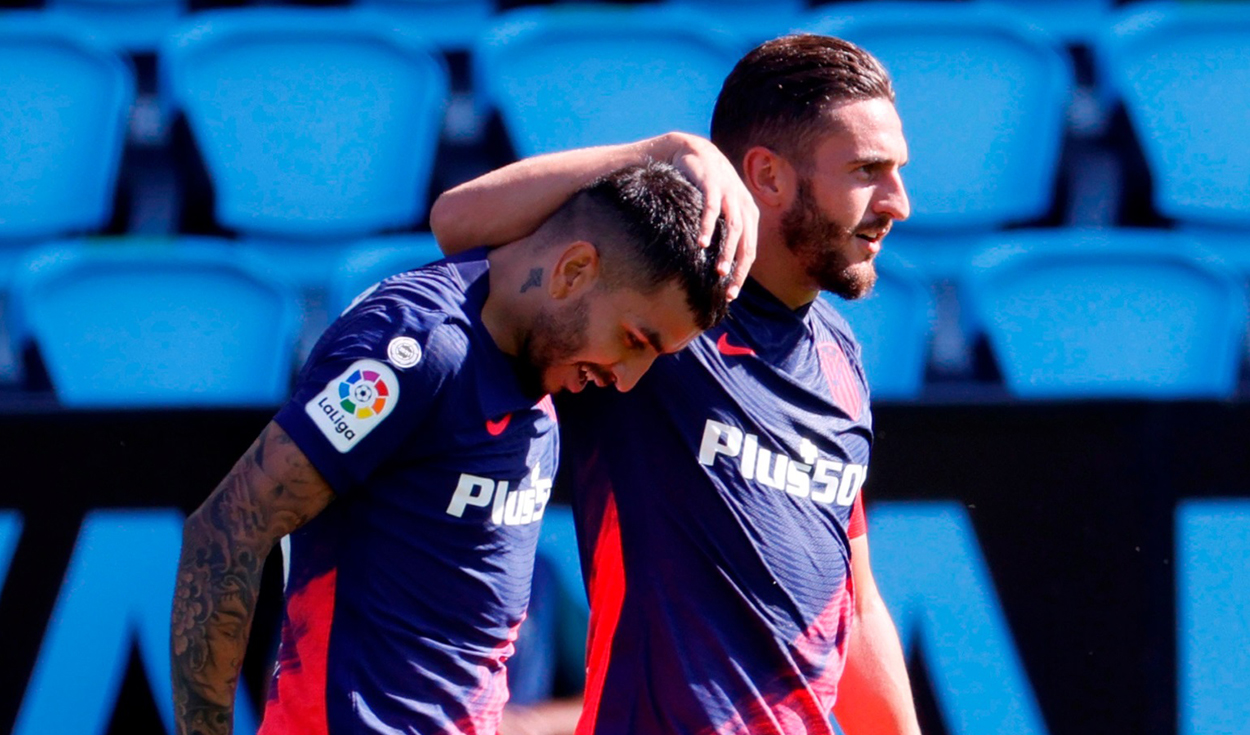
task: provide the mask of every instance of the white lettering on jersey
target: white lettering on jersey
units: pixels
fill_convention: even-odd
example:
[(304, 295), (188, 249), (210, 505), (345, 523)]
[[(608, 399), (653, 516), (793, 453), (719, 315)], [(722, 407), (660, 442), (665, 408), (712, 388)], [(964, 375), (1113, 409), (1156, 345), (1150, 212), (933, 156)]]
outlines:
[(305, 412), (334, 448), (341, 453), (347, 453), (392, 412), (399, 398), (399, 383), (391, 367), (377, 360), (361, 359), (352, 363), (342, 374), (328, 382), (325, 388), (306, 403)]
[(540, 467), (536, 465), (529, 474), (529, 486), (521, 489), (510, 491), (510, 480), (495, 480), (466, 473), (462, 473), (445, 513), (458, 518), (464, 517), (465, 512), (472, 507), (483, 508), (491, 506), (490, 520), (493, 525), (523, 525), (540, 521), (551, 495), (552, 479), (540, 477)]
[(816, 446), (806, 438), (801, 439), (799, 448), (800, 458), (793, 458), (760, 446), (760, 438), (731, 425), (710, 419), (706, 421), (698, 457), (700, 464), (711, 467), (720, 455), (732, 460), (737, 459), (736, 467), (745, 480), (758, 482), (766, 487), (784, 491), (796, 497), (809, 499), (817, 503), (851, 506), (867, 478), (867, 466), (819, 456)]

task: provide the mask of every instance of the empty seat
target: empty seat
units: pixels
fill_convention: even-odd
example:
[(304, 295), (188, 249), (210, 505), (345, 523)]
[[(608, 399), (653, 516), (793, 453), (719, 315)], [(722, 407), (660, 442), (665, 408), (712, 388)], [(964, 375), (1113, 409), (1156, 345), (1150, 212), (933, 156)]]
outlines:
[(217, 222), (245, 235), (310, 241), (352, 238), (416, 224), (427, 208), (430, 179), (448, 87), (443, 63), (417, 39), (391, 27), (382, 17), (352, 10), (283, 8), (224, 11), (200, 14), (168, 40), (161, 52), (160, 76), (165, 104), (183, 112), (213, 182)]
[(928, 285), (911, 264), (890, 250), (884, 250), (876, 260), (879, 278), (872, 292), (863, 298), (848, 302), (828, 293), (822, 293), (850, 323), (862, 348), (863, 361), (874, 399), (910, 399), (918, 397), (922, 388), (934, 312), (934, 300)]
[(1225, 398), (1234, 394), (1246, 319), (1246, 298), (1240, 283), (1222, 263), (1182, 233), (1158, 230), (1009, 231), (993, 237), (996, 243), (976, 256), (966, 278), (966, 301), (985, 332), (1009, 391), (1024, 398)]
[(441, 49), (460, 50), (469, 48), (488, 24), (495, 10), (494, 0), (356, 0), (358, 6), (386, 14), (388, 18), (404, 27), (412, 34)]
[(1157, 3), (1131, 5), (1106, 35), (1098, 56), (1112, 85), (1122, 99), (1152, 175), (1154, 206), (1162, 215), (1185, 222), (1222, 227), (1250, 228), (1250, 148), (1243, 137), (1250, 126), (1250, 7), (1243, 3)]
[(474, 57), (477, 88), (498, 111), (519, 157), (563, 149), (640, 139), (675, 129), (707, 135), (711, 113), (722, 83), (747, 45), (730, 34), (712, 29), (706, 16), (668, 7), (629, 7), (604, 5), (528, 8), (501, 15), (476, 48)]
[[(899, 225), (898, 232), (939, 234), (952, 233), (966, 240), (970, 232), (1041, 218), (1052, 209), (1067, 105), (1073, 83), (1072, 67), (1061, 46), (1019, 17), (1001, 9), (978, 3), (922, 2), (867, 2), (824, 6), (805, 20), (802, 29), (847, 38), (877, 55), (892, 75), (910, 152), (910, 163), (902, 174), (912, 202), (912, 219)], [(925, 250), (906, 253), (914, 263), (937, 276), (950, 276), (960, 268), (968, 252), (947, 247), (948, 260), (933, 260)]]
[(342, 312), (373, 285), (390, 276), (420, 267), (444, 257), (431, 233), (417, 233), (416, 234), (375, 238), (355, 244), (346, 251), (332, 278), (328, 306), (331, 314), (338, 314)]
[(132, 70), (122, 58), (93, 40), (82, 28), (62, 18), (41, 13), (0, 13), (0, 248), (15, 241), (30, 241), (100, 228), (110, 220), (129, 110), (135, 96)]
[(1094, 43), (1110, 20), (1117, 0), (1047, 0), (1041, 3), (1034, 0), (977, 0), (981, 2), (995, 4), (1018, 14), (1060, 40), (1072, 44), (1089, 45)]
[(288, 291), (260, 276), (247, 255), (225, 243), (178, 242), (172, 245), (83, 242), (62, 243), (37, 252), (15, 276), (13, 290), (14, 333), (29, 336), (40, 353), (57, 396), (64, 405), (77, 407), (218, 406), (274, 406), (286, 396), (293, 365), (297, 320), (294, 298)]
[(46, 0), (49, 12), (62, 14), (87, 27), (102, 41), (117, 49), (135, 53), (152, 53), (188, 9), (188, 0)]
[(753, 45), (781, 35), (793, 29), (807, 9), (807, 0), (667, 0), (668, 4), (702, 13)]

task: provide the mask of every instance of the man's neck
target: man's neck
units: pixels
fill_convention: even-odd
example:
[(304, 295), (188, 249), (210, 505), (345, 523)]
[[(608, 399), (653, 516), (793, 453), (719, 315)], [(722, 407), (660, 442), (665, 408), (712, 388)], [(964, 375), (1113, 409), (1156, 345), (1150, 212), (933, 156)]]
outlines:
[(797, 309), (813, 301), (819, 295), (819, 290), (815, 288), (796, 257), (785, 245), (777, 232), (770, 236), (762, 227), (757, 246), (757, 257), (750, 270), (750, 276), (790, 309)]
[(494, 248), (488, 252), (489, 272), (489, 291), (481, 312), (482, 323), (500, 350), (506, 354), (516, 356), (520, 350), (532, 300), (521, 296), (525, 289), (525, 279), (529, 272), (521, 257), (526, 249), (515, 245)]

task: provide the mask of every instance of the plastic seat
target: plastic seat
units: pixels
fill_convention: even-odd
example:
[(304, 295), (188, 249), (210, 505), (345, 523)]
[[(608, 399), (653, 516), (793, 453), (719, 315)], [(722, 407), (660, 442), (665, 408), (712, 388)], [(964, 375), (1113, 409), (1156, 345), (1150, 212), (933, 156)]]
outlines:
[[(903, 174), (912, 204), (912, 218), (898, 226), (899, 233), (957, 233), (966, 237), (969, 231), (987, 230), (1040, 218), (1052, 209), (1066, 110), (1074, 78), (1067, 55), (1052, 39), (1010, 12), (978, 3), (922, 2), (868, 2), (828, 6), (808, 17), (802, 29), (847, 38), (877, 55), (893, 77), (899, 110), (909, 144), (910, 162)], [(960, 269), (967, 252), (951, 252), (950, 260), (916, 264), (942, 277)]]
[(1250, 7), (1240, 3), (1133, 4), (1107, 34), (1100, 48), (1100, 62), (1124, 104), (1152, 174), (1154, 206), (1160, 214), (1180, 221), (1212, 226), (1250, 228), (1250, 150), (1243, 137), (1250, 124)]
[(134, 98), (134, 77), (129, 65), (118, 55), (92, 39), (82, 28), (62, 18), (43, 13), (0, 13), (0, 246), (15, 241), (30, 241), (99, 229), (110, 220), (129, 111)]
[(876, 261), (879, 279), (872, 292), (864, 298), (848, 301), (828, 293), (821, 293), (850, 323), (863, 350), (863, 360), (873, 397), (880, 399), (913, 399), (919, 396), (922, 388), (934, 311), (934, 299), (926, 282), (911, 264), (889, 250), (881, 251)]
[(451, 50), (468, 49), (488, 25), (495, 10), (494, 0), (356, 0), (359, 7), (383, 13), (418, 37), (439, 48)]
[(997, 5), (1019, 14), (1046, 32), (1067, 43), (1086, 45), (1094, 43), (1110, 20), (1116, 4), (1115, 0), (1047, 0), (1041, 3), (1034, 0), (977, 0), (981, 2)]
[(604, 6), (529, 8), (503, 14), (478, 45), (474, 56), (477, 87), (500, 113), (518, 157), (563, 149), (636, 140), (675, 129), (706, 135), (711, 112), (723, 81), (747, 45), (729, 33), (711, 28), (707, 17), (671, 7)]
[(261, 277), (246, 255), (223, 243), (198, 241), (170, 245), (81, 242), (62, 243), (37, 252), (13, 280), (14, 332), (28, 334), (38, 349), (60, 402), (69, 407), (232, 406), (273, 406), (284, 400), (292, 373), (297, 321), (294, 297), (287, 290)]
[(1182, 233), (1158, 230), (1039, 230), (1001, 233), (996, 244), (976, 256), (966, 278), (968, 304), (985, 330), (1009, 391), (1023, 398), (1225, 398), (1234, 394), (1246, 319), (1246, 295), (1229, 269)]
[(376, 238), (359, 243), (349, 248), (344, 255), (332, 278), (328, 306), (332, 314), (339, 314), (348, 308), (355, 299), (375, 284), (387, 277), (426, 265), (444, 257), (431, 233), (418, 233), (417, 234)]
[(808, 3), (804, 0), (666, 0), (669, 5), (676, 8), (683, 8), (702, 13), (747, 41), (753, 46), (790, 31), (806, 12)]
[(310, 241), (356, 238), (389, 229), (414, 226), (428, 205), (428, 189), (448, 87), (443, 61), (414, 37), (390, 27), (385, 18), (353, 10), (281, 8), (202, 13), (172, 36), (162, 48), (160, 77), (165, 104), (182, 111), (204, 159), (216, 193), (215, 216), (220, 224), (249, 236)]
[(188, 0), (47, 0), (48, 11), (61, 14), (90, 28), (94, 35), (112, 47), (134, 53), (146, 53), (154, 51), (162, 40), (173, 28), (188, 8)]

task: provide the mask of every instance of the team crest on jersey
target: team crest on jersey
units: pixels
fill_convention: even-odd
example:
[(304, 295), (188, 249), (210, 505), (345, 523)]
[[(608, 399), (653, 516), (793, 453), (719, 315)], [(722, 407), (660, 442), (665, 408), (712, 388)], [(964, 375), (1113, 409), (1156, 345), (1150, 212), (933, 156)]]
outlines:
[(834, 404), (844, 410), (852, 420), (858, 420), (863, 407), (863, 397), (857, 374), (851, 366), (842, 348), (835, 342), (824, 342), (816, 344), (822, 373), (826, 379)]
[(393, 411), (399, 397), (399, 385), (394, 372), (384, 363), (370, 358), (356, 361), (306, 404), (305, 412), (322, 433), (339, 452), (344, 453), (349, 451)]

